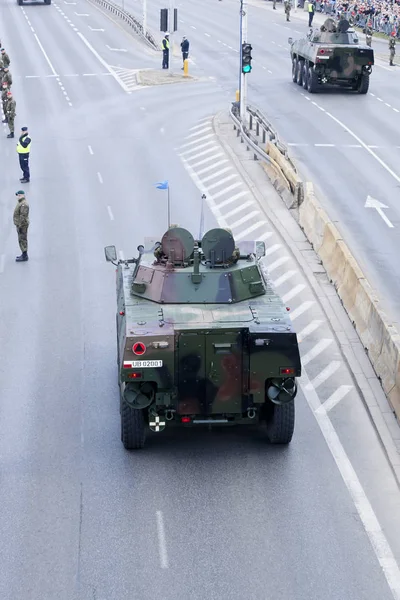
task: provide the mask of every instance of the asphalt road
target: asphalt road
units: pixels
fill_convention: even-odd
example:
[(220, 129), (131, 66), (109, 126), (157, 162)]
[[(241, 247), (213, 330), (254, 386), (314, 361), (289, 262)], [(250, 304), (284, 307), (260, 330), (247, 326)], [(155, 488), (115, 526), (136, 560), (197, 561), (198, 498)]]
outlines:
[[(165, 195), (153, 185), (164, 178), (171, 183), (172, 219), (197, 232), (200, 214), (199, 191), (195, 184), (200, 173), (185, 154), (195, 126), (208, 128), (209, 116), (226, 106), (234, 61), (227, 53), (223, 83), (203, 80), (186, 88), (172, 85), (127, 93), (130, 69), (156, 64), (152, 54), (142, 50), (87, 2), (18, 8), (14, 1), (1, 4), (2, 42), (11, 55), (19, 127), (28, 124), (34, 140), (28, 190), (31, 212), (29, 263), (16, 265), (13, 258), (18, 250), (11, 219), (19, 175), (14, 140), (1, 139), (0, 244), (0, 454), (1, 458), (0, 515), (0, 598), (7, 600), (121, 600), (253, 599), (362, 600), (400, 598), (400, 590), (391, 592), (388, 583), (400, 586), (394, 559), (400, 559), (399, 492), (375, 432), (355, 388), (328, 419), (324, 413), (314, 419), (312, 406), (333, 396), (335, 384), (317, 388), (316, 379), (332, 358), (339, 364), (336, 378), (351, 388), (356, 387), (313, 292), (293, 283), (300, 309), (305, 298), (313, 305), (314, 333), (306, 336), (306, 311), (298, 318), (304, 339), (303, 359), (313, 386), (299, 393), (295, 439), (289, 449), (270, 448), (261, 437), (245, 431), (184, 432), (151, 438), (146, 452), (126, 453), (120, 443), (115, 343), (115, 273), (103, 259), (103, 246), (113, 243), (128, 257), (146, 235), (161, 235), (167, 224)], [(322, 336), (330, 336), (328, 358), (317, 357)], [(205, 229), (217, 225), (215, 212), (205, 208)], [(288, 273), (284, 260), (281, 272), (275, 263), (274, 278)], [(282, 239), (269, 247), (281, 253)], [(246, 230), (236, 222), (234, 233)]]
[[(377, 59), (371, 79), (370, 94), (362, 97), (341, 91), (326, 91), (311, 97), (291, 82), (291, 67), (287, 37), (299, 38), (308, 28), (303, 12), (292, 13), (291, 22), (286, 22), (281, 3), (274, 12), (270, 1), (250, 0), (248, 11), (248, 40), (253, 44), (253, 70), (249, 78), (249, 102), (261, 108), (276, 127), (283, 141), (291, 145), (291, 152), (304, 175), (316, 184), (322, 202), (334, 219), (392, 319), (399, 326), (400, 314), (400, 268), (398, 264), (400, 215), (396, 199), (400, 181), (398, 162), (400, 154), (400, 104), (398, 99), (399, 67), (390, 68), (386, 59), (388, 43), (374, 38)], [(213, 77), (234, 97), (238, 79), (239, 17), (238, 3), (234, 0), (206, 0), (202, 2), (178, 2), (179, 30), (175, 37), (180, 43), (181, 34), (187, 36), (191, 43), (191, 52), (197, 67)], [(159, 28), (159, 10), (163, 4), (157, 0), (148, 4), (148, 24), (156, 33)], [(389, 226), (376, 209), (365, 207), (368, 195), (386, 206), (382, 211), (393, 227)], [(126, 0), (126, 5), (140, 16), (141, 12), (141, 0)], [(323, 18), (317, 14), (315, 23)]]

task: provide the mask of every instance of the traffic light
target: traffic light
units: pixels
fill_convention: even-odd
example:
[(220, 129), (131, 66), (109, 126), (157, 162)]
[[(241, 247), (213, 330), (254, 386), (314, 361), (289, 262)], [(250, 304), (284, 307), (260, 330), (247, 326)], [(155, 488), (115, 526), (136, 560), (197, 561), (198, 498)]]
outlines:
[(252, 69), (251, 63), (252, 57), (251, 53), (252, 49), (252, 48), (251, 44), (247, 43), (243, 43), (242, 46), (242, 72), (245, 74), (250, 73)]

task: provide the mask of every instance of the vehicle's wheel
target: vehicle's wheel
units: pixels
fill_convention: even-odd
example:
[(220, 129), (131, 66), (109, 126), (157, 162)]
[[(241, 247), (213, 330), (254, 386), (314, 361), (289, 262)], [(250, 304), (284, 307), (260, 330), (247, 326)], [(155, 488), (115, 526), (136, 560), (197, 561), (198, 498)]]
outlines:
[(288, 444), (292, 439), (295, 421), (295, 407), (294, 400), (284, 405), (276, 405), (267, 400), (269, 404), (265, 413), (267, 437), (272, 444)]
[(51, 0), (44, 0), (44, 2), (46, 5), (50, 5), (51, 4)]
[(23, 6), (23, 0), (17, 0), (17, 4), (21, 6), (22, 4)]
[(292, 79), (294, 83), (297, 83), (298, 65), (297, 59), (293, 58), (292, 63)]
[(300, 86), (302, 86), (303, 82), (304, 68), (304, 61), (299, 61), (298, 65), (298, 69), (297, 84)]
[(307, 82), (307, 89), (309, 93), (316, 93), (318, 85), (318, 76), (316, 72), (314, 71), (312, 67), (308, 67)]
[(306, 64), (304, 64), (303, 67), (303, 71), (302, 84), (304, 89), (306, 90), (308, 85), (308, 68)]
[(121, 401), (121, 440), (126, 450), (138, 449), (143, 448), (145, 443), (145, 424), (142, 410), (130, 408), (123, 398)]
[(369, 86), (369, 74), (367, 73), (362, 74), (357, 90), (359, 94), (365, 94), (368, 92)]

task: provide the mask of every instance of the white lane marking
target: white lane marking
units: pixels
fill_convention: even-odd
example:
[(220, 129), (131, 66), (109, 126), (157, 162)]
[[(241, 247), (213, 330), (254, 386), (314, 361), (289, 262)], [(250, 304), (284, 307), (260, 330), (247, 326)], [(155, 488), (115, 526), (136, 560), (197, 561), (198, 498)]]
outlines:
[(207, 134), (207, 135), (200, 138), (191, 142), (189, 142), (179, 147), (178, 150), (180, 150), (186, 147), (196, 144), (201, 141), (215, 137), (214, 136), (213, 132), (212, 134)]
[(235, 222), (231, 224), (231, 228), (234, 229), (245, 223), (249, 220), (250, 220), (254, 217), (258, 217), (260, 215), (259, 211), (256, 210), (249, 213), (240, 219)]
[[(274, 244), (274, 245), (266, 249), (265, 256), (269, 256), (276, 252), (277, 251), (282, 247), (281, 244)], [(287, 261), (282, 259), (287, 257), (282, 257), (281, 261), (283, 262), (279, 264), (282, 264)], [(272, 270), (271, 267), (272, 265), (269, 267), (266, 268), (270, 271)], [(274, 264), (278, 262), (276, 260)]]
[(227, 224), (218, 209), (211, 194), (208, 194), (208, 191), (202, 183), (198, 176), (191, 166), (184, 160), (186, 159), (181, 158), (184, 167), (189, 174), (195, 184), (199, 190), (203, 193), (207, 194), (207, 203), (211, 211), (214, 213), (220, 227), (226, 228)]
[(393, 108), (394, 111), (398, 113), (399, 113), (399, 110), (395, 108)]
[(377, 518), (353, 467), (328, 416), (327, 412), (321, 408), (321, 402), (315, 390), (306, 388), (309, 381), (306, 371), (302, 371), (301, 386), (307, 401), (315, 417), (340, 473), (352, 499), (382, 570), (395, 600), (400, 600), (400, 571), (387, 539), (384, 534)]
[(245, 190), (244, 190), (230, 197), (226, 200), (218, 204), (217, 203), (218, 209), (220, 209), (234, 202), (239, 198), (249, 194), (249, 191)]
[(274, 286), (277, 287), (278, 287), (294, 276), (297, 272), (296, 270), (290, 270), (288, 271), (276, 280), (273, 281)]
[(94, 154), (91, 146), (89, 145), (88, 144), (88, 149), (90, 154), (93, 155)]
[(334, 339), (328, 339), (324, 338), (319, 341), (301, 360), (302, 365), (305, 366), (330, 346)]
[(57, 76), (57, 74), (50, 60), (41, 43), (36, 33), (34, 33), (34, 36), (45, 58), (54, 76)]
[[(190, 128), (189, 131), (193, 131), (198, 129), (202, 129), (200, 128), (204, 127), (204, 123), (201, 123), (197, 125)], [(208, 122), (208, 117), (207, 120)]]
[(88, 41), (82, 33), (77, 32), (77, 34), (83, 42), (105, 68), (114, 78), (123, 89), (127, 92), (130, 91), (124, 83), (109, 66)]
[(335, 145), (336, 144), (332, 144), (318, 143), (319, 144), (314, 144), (316, 148), (317, 147), (334, 147)]
[[(210, 152), (214, 152), (219, 149), (219, 146), (213, 142), (212, 146), (206, 150), (204, 150), (195, 154), (192, 153), (196, 150), (197, 152), (197, 148), (194, 150), (184, 153), (179, 156), (184, 156), (187, 161), (189, 162), (198, 158), (206, 155), (210, 153)], [(193, 154), (194, 155), (189, 157), (187, 156), (191, 154)]]
[(2, 273), (4, 272), (5, 264), (5, 254), (2, 254), (0, 257), (0, 273)]
[(196, 27), (192, 25), (190, 27), (195, 30), (196, 30)]
[(312, 386), (307, 389), (313, 389), (311, 388), (317, 389), (321, 385), (337, 371), (340, 367), (342, 363), (339, 361), (333, 361), (327, 365), (312, 381), (309, 385)]
[(163, 127), (160, 128), (160, 133), (163, 134), (165, 133), (165, 128)]
[(261, 227), (267, 226), (267, 222), (263, 221), (260, 221), (255, 224), (252, 225), (243, 231), (238, 234), (235, 235), (235, 239), (238, 241), (242, 240), (244, 238), (248, 235)]
[(238, 176), (238, 174), (234, 173), (224, 178), (209, 186), (208, 189), (211, 190), (217, 188), (231, 180), (237, 178)]
[(89, 14), (83, 13), (78, 13), (74, 11), (75, 15), (79, 17), (89, 17)]
[(114, 221), (114, 218), (111, 207), (109, 206), (107, 206), (107, 210), (111, 221)]
[(100, 172), (98, 172), (97, 175), (100, 183), (103, 184), (103, 180), (102, 176)]
[(90, 26), (88, 26), (89, 29), (94, 32), (104, 32), (105, 30), (106, 29), (98, 28), (93, 28)]
[(186, 136), (185, 139), (190, 139), (196, 137), (201, 134), (212, 130), (212, 127), (210, 126), (206, 127), (204, 127), (199, 131), (189, 135), (190, 136)]
[(377, 97), (376, 99), (381, 102), (383, 102), (383, 100), (381, 98)]
[(290, 260), (290, 257), (288, 256), (283, 256), (285, 257), (281, 257), (269, 265), (267, 263), (267, 269), (269, 273), (271, 273), (277, 268), (278, 268), (285, 263)]
[(386, 216), (383, 211), (383, 209), (387, 209), (390, 208), (386, 205), (375, 199), (370, 196), (367, 196), (367, 199), (364, 207), (367, 208), (372, 208), (376, 210), (379, 215), (384, 221), (388, 226), (390, 228), (394, 228), (394, 226), (391, 222)]
[(233, 209), (227, 213), (224, 214), (225, 219), (227, 219), (234, 215), (239, 213), (247, 208), (248, 208), (255, 204), (254, 200), (250, 200)]
[(318, 408), (316, 412), (328, 412), (338, 404), (348, 393), (354, 387), (350, 385), (342, 385)]
[(207, 177), (202, 179), (202, 182), (205, 183), (220, 176), (225, 173), (232, 170), (232, 168), (233, 167), (229, 166), (227, 167), (226, 167), (217, 171), (211, 175)]
[(241, 180), (240, 182), (237, 182), (231, 185), (219, 192), (214, 195), (214, 199), (216, 199), (224, 195), (228, 192), (241, 186), (242, 184)]
[(165, 529), (164, 525), (163, 514), (161, 511), (156, 511), (157, 523), (157, 529), (159, 549), (161, 568), (166, 569), (168, 568), (168, 557), (166, 543)]
[[(302, 331), (298, 333), (297, 337), (299, 343), (303, 341), (307, 337), (320, 327), (323, 322), (322, 320), (315, 320), (306, 326)], [(298, 316), (310, 308), (316, 302), (310, 301), (304, 303), (292, 312), (290, 315), (293, 321)], [(295, 311), (299, 311), (298, 315)]]
[(305, 143), (288, 143), (287, 145), (291, 147), (305, 147), (310, 145), (306, 143)]
[(269, 231), (268, 231), (258, 236), (256, 241), (265, 241), (274, 234), (273, 232)]
[(106, 43), (106, 47), (111, 51), (118, 52), (127, 52), (127, 49), (117, 48), (112, 48), (108, 45)]
[(64, 4), (69, 5), (75, 5), (78, 3), (74, 2), (71, 2), (64, 0)]
[(348, 127), (341, 121), (335, 117), (330, 113), (326, 111), (326, 115), (329, 117), (342, 127), (346, 131), (355, 139), (359, 142), (364, 149), (390, 174), (399, 184), (400, 182), (400, 177), (381, 159), (379, 157), (373, 150), (369, 148), (367, 144), (362, 140)]
[(215, 168), (222, 165), (222, 164), (226, 164), (228, 161), (229, 163), (228, 159), (225, 159), (218, 161), (212, 165), (209, 166), (197, 172), (197, 174), (198, 176), (203, 174), (209, 172)]
[(391, 108), (391, 105), (385, 102), (385, 105), (390, 108)]
[(345, 148), (362, 148), (362, 146), (358, 144), (346, 144), (342, 146)]
[(206, 35), (204, 36), (211, 37), (210, 34), (206, 33), (203, 34)]
[(289, 302), (291, 300), (295, 297), (302, 291), (307, 287), (303, 284), (299, 284), (296, 286), (290, 291), (282, 297), (282, 301), (285, 303)]
[(221, 152), (219, 153), (218, 153), (202, 160), (190, 166), (193, 168), (198, 168), (196, 167), (205, 164), (210, 161), (225, 155)]
[(29, 76), (25, 76), (25, 78), (38, 78), (41, 76), (37, 75), (27, 75)]
[(268, 69), (267, 68), (267, 72), (270, 74), (272, 74), (272, 71)]

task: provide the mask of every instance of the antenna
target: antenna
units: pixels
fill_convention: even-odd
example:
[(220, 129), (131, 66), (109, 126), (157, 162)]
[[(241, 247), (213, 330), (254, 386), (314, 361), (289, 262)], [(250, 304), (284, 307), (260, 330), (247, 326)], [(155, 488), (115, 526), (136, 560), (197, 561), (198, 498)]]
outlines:
[(200, 223), (199, 238), (197, 239), (201, 240), (203, 236), (204, 228), (204, 202), (206, 199), (206, 195), (203, 193), (201, 197), (201, 206)]

